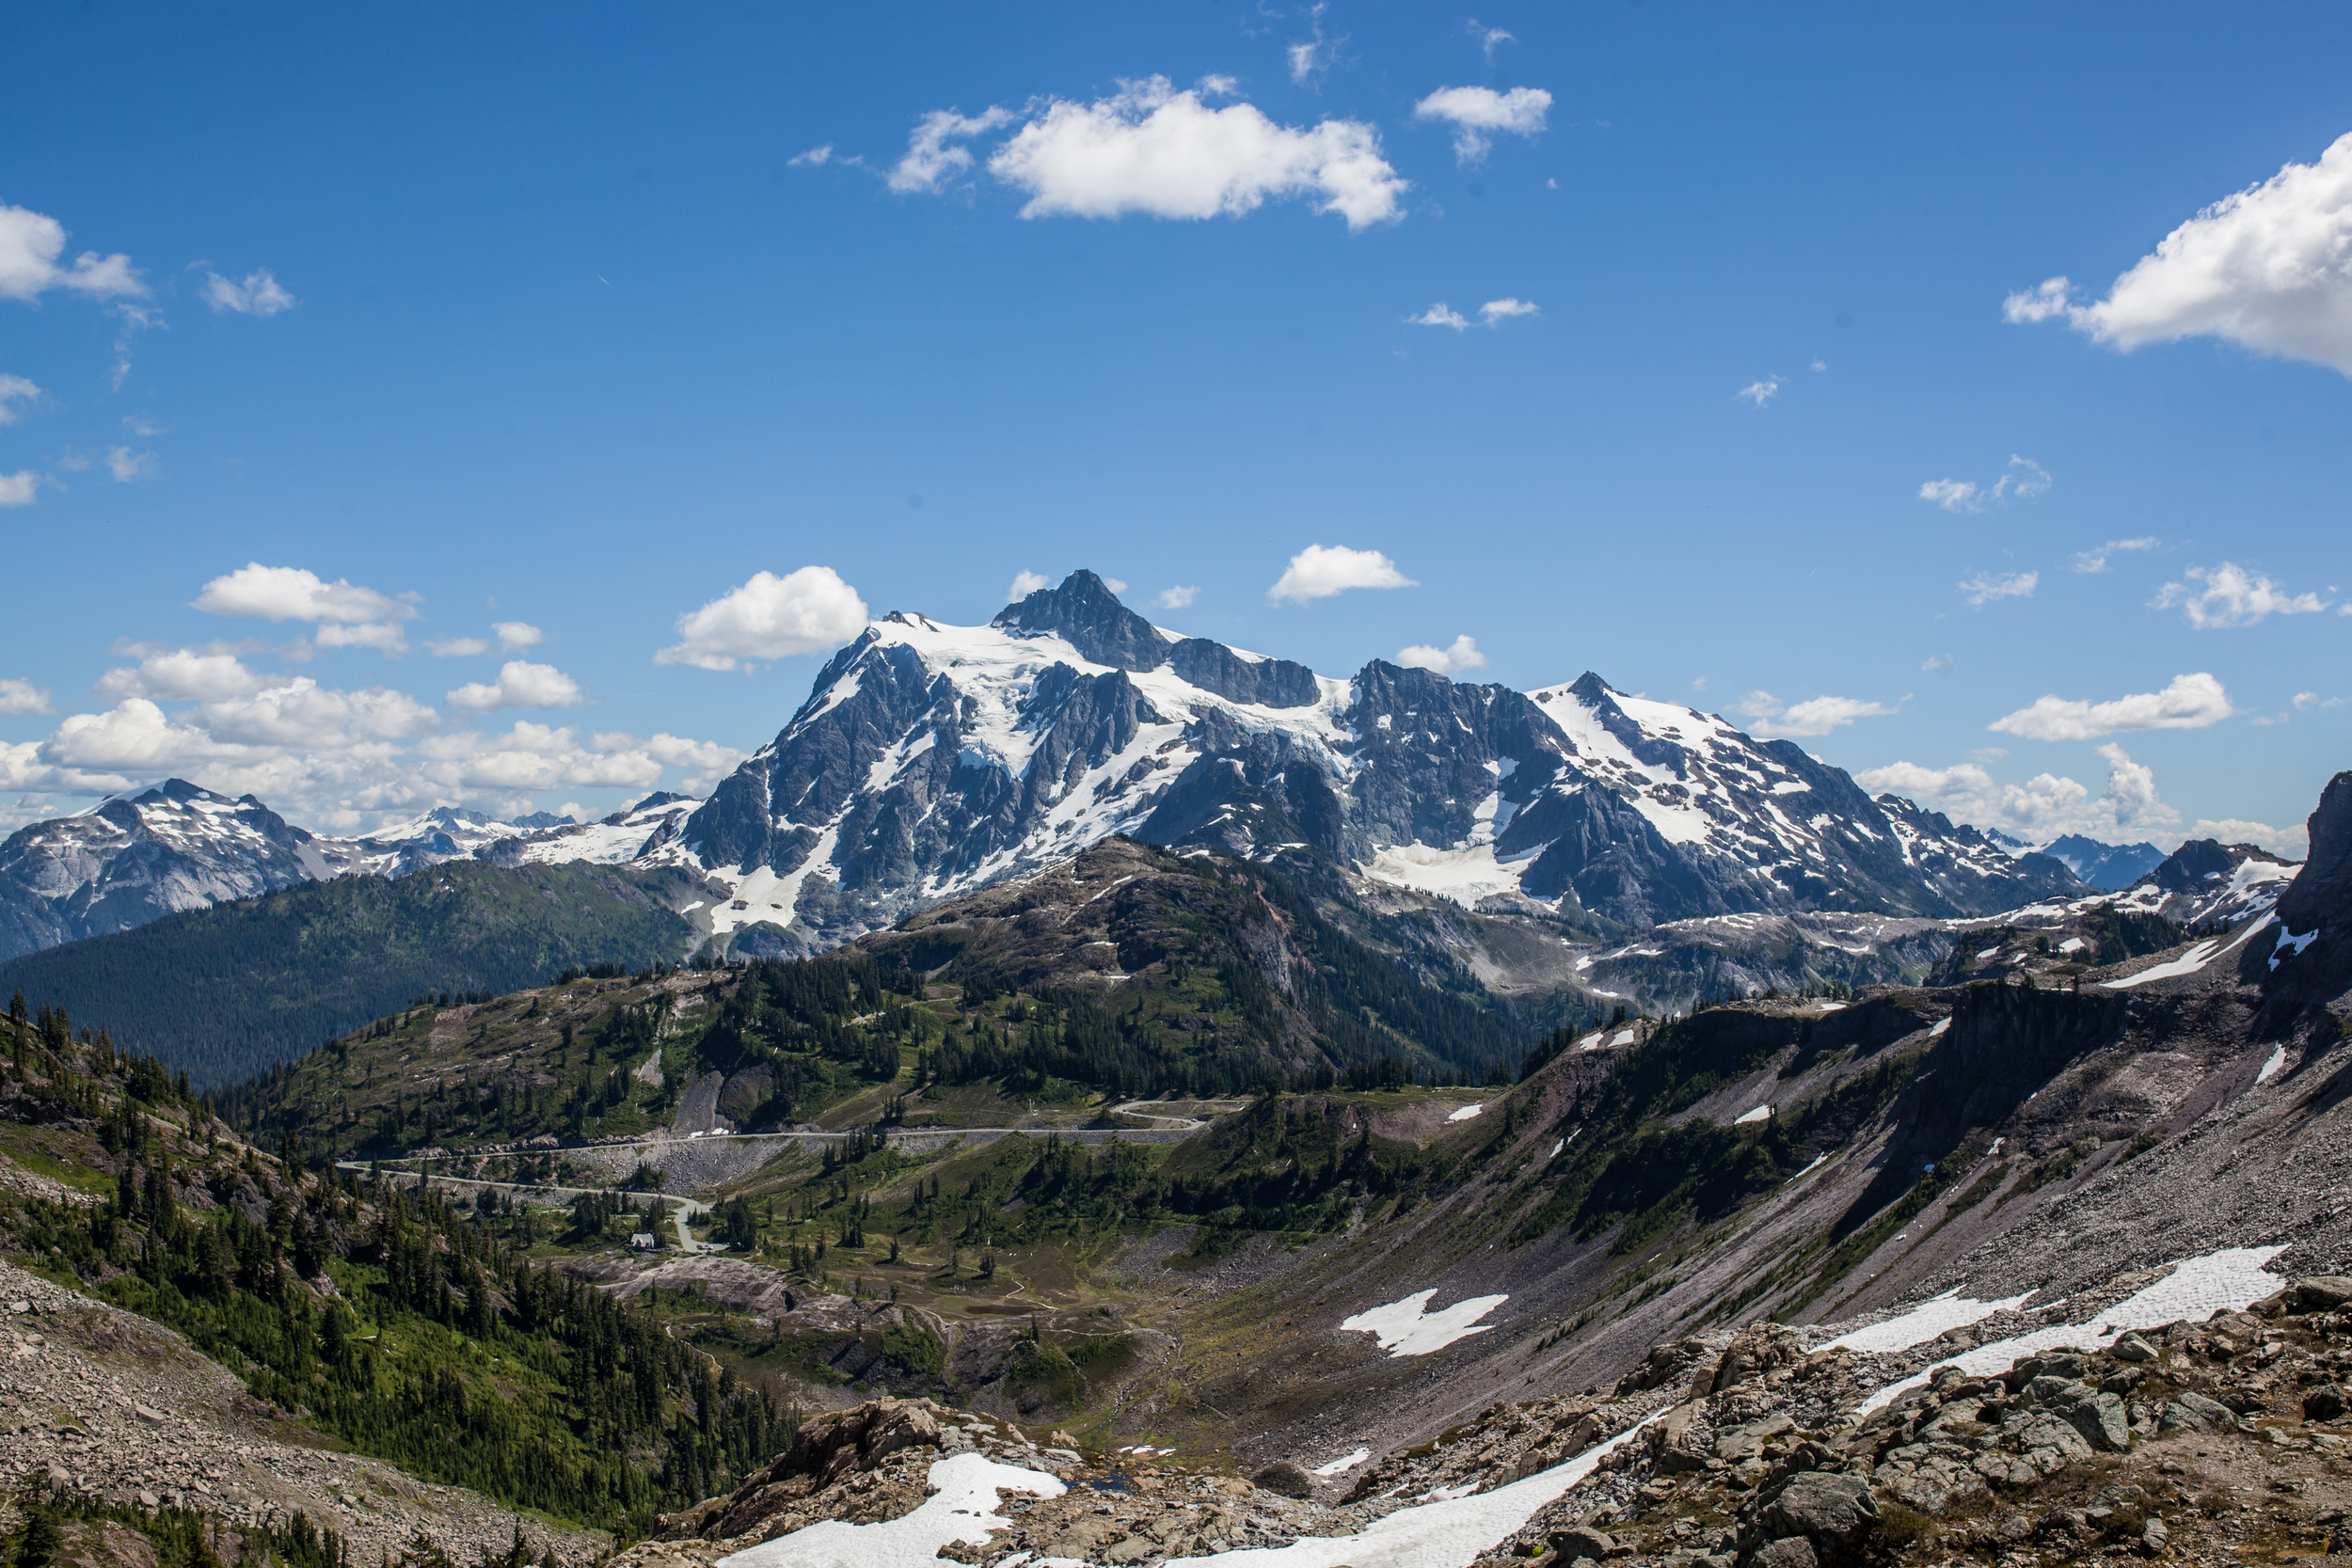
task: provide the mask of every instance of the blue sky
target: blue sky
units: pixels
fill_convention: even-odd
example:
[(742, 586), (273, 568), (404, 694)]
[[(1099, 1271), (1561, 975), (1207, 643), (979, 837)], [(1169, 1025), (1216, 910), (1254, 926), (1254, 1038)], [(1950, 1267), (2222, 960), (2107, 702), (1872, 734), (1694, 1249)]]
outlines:
[(1597, 670), (1621, 688), (1715, 709), (1959, 816), (2036, 836), (2254, 836), (2285, 848), (2347, 748), (2352, 257), (2352, 14), (2338, 7), (1812, 8), (1800, 17), (1732, 6), (1001, 8), (177, 8), (41, 3), (11, 11), (0, 57), (0, 527), (12, 566), (0, 684), (1, 822), (74, 811), (120, 783), (177, 772), (342, 830), (438, 803), (609, 809), (654, 786), (696, 788), (779, 728), (858, 606), (984, 621), (1019, 574), (1101, 570), (1164, 624), (1344, 673), (1402, 652), (1526, 689)]

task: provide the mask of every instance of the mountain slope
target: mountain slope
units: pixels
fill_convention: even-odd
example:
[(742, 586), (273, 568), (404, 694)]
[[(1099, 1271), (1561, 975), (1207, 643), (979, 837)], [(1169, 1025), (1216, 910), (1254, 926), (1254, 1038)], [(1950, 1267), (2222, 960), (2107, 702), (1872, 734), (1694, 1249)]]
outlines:
[(312, 834), (290, 825), (250, 795), (231, 800), (174, 778), (135, 796), (118, 797), (81, 816), (27, 825), (0, 844), (0, 959), (102, 933), (129, 929), (169, 913), (251, 896), (310, 879), (327, 869)]
[(943, 896), (1036, 870), (1110, 832), (1255, 858), (1291, 847), (1318, 851), (1369, 878), (1475, 905), (1629, 929), (1706, 915), (1834, 910), (1917, 917), (1982, 913), (2088, 889), (2055, 859), (2010, 856), (1983, 835), (1891, 797), (1877, 800), (1788, 741), (1756, 742), (1717, 718), (1618, 693), (1595, 675), (1527, 695), (1374, 661), (1347, 682), (1160, 629), (1125, 608), (1093, 573), (1081, 572), (1007, 609), (987, 627), (953, 627), (907, 612), (884, 615), (834, 657), (785, 731), (727, 779), (653, 858), (694, 863), (733, 886), (732, 909), (714, 912), (714, 935), (743, 951), (810, 951), (880, 927)]
[(85, 940), (0, 963), (0, 996), (20, 990), (35, 1003), (61, 1005), (79, 1024), (108, 1029), (124, 1046), (156, 1054), (203, 1086), (235, 1082), (431, 991), (511, 991), (573, 966), (616, 960), (635, 967), (678, 960), (694, 943), (692, 929), (670, 906), (690, 903), (701, 889), (684, 873), (627, 871), (585, 865), (496, 867), (454, 861), (428, 875), (391, 879), (359, 877), (300, 884), (262, 896), (167, 916), (131, 930)]

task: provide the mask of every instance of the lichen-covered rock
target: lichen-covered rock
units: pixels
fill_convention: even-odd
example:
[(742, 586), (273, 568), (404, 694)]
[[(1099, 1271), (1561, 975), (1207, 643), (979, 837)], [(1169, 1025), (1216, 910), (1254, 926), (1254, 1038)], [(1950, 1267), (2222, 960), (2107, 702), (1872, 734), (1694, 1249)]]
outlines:
[(1861, 1544), (1879, 1524), (1880, 1512), (1868, 1481), (1855, 1476), (1815, 1471), (1793, 1475), (1759, 1516), (1768, 1534), (1776, 1539), (1802, 1534), (1820, 1544), (1851, 1546)]
[(2224, 1433), (2237, 1430), (2239, 1423), (2236, 1414), (2219, 1402), (2192, 1391), (2185, 1391), (2175, 1400), (2166, 1404), (2161, 1419), (2162, 1426), (2182, 1428), (2205, 1433)]

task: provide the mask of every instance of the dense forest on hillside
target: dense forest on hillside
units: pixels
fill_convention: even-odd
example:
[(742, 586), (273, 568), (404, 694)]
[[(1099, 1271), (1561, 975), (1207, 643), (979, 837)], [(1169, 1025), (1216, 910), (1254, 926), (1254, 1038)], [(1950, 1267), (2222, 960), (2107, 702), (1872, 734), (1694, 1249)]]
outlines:
[(680, 958), (691, 942), (691, 928), (662, 901), (684, 873), (648, 873), (581, 864), (498, 867), (455, 862), (400, 879), (349, 877), (165, 917), (136, 929), (76, 942), (0, 963), (0, 995), (20, 990), (171, 1064), (201, 1087), (237, 1084), (428, 992), (512, 992), (571, 966), (612, 960), (636, 967)]
[(14, 1120), (88, 1122), (118, 1171), (111, 1193), (93, 1205), (21, 1198), (0, 1210), (0, 1243), (122, 1307), (183, 1331), (199, 1350), (245, 1377), (253, 1396), (310, 1416), (356, 1448), (428, 1478), (625, 1535), (644, 1530), (655, 1512), (720, 1491), (788, 1441), (793, 1413), (667, 1335), (660, 1321), (526, 1256), (548, 1218), (495, 1202), (469, 1207), (333, 1170), (311, 1173), (264, 1155), (223, 1141), (203, 1102), (151, 1058), (129, 1058), (47, 1009), (1, 1023), (0, 1107)]

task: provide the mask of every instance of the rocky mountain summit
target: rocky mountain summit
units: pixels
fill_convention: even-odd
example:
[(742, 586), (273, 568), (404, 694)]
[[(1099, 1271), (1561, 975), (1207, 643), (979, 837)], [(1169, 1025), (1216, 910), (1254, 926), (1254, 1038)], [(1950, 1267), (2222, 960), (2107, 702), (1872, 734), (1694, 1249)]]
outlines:
[(660, 853), (684, 855), (734, 887), (737, 908), (714, 917), (714, 932), (749, 950), (810, 951), (886, 925), (940, 897), (1038, 868), (1113, 832), (1168, 846), (1206, 845), (1243, 858), (1315, 850), (1370, 879), (1503, 912), (1531, 911), (1619, 931), (1704, 915), (1824, 911), (1930, 916), (1981, 913), (2089, 889), (2057, 860), (2010, 854), (1982, 834), (1889, 796), (1876, 800), (1789, 742), (1754, 740), (1719, 718), (1616, 692), (1597, 674), (1527, 694), (1374, 661), (1346, 680), (1161, 629), (1120, 604), (1101, 578), (1084, 570), (1008, 608), (986, 627), (953, 627), (904, 611), (882, 617), (834, 657), (787, 728), (723, 784)]

